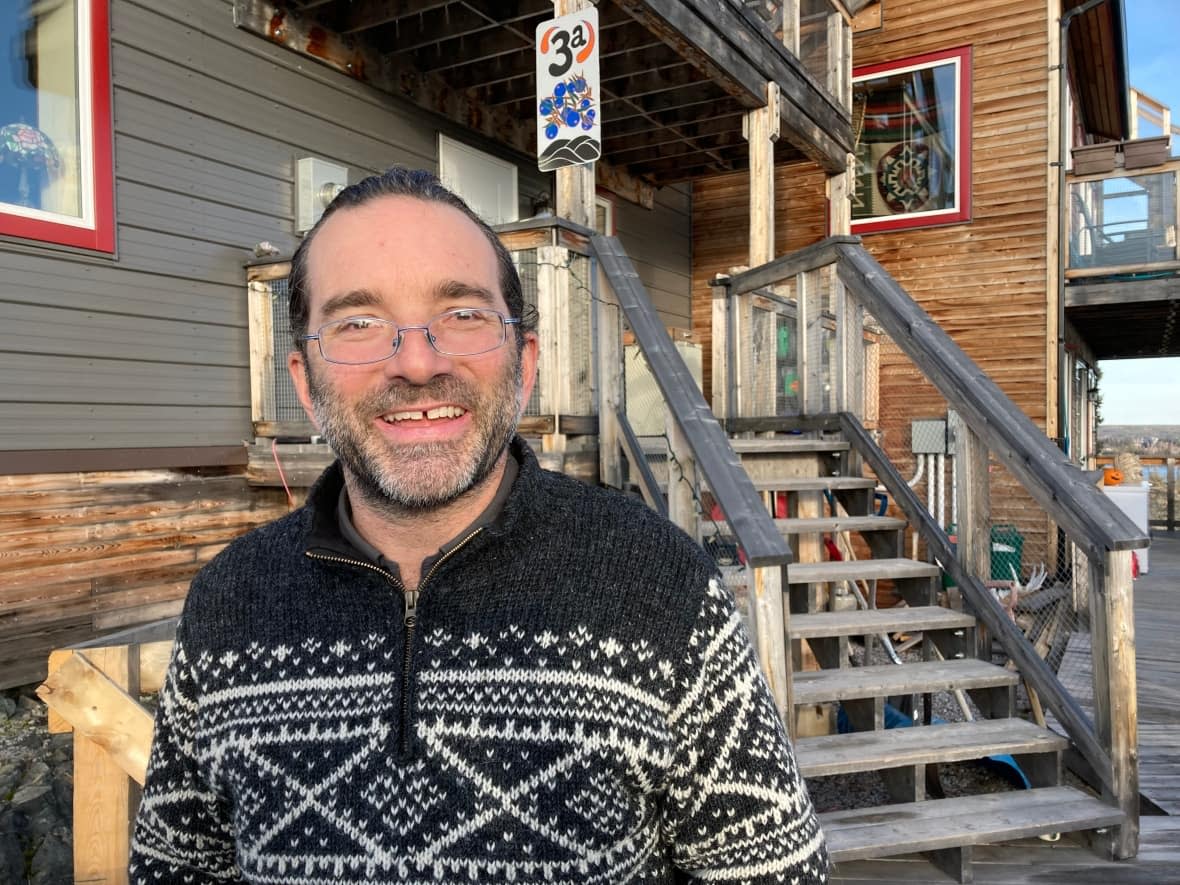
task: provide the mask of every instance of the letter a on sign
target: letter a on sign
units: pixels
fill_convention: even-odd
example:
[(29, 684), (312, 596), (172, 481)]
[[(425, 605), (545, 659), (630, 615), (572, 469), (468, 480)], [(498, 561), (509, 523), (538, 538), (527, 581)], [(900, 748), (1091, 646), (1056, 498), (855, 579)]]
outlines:
[(562, 167), (591, 163), (601, 157), (601, 103), (598, 55), (598, 15), (596, 7), (589, 8), (541, 23), (536, 30), (538, 149), (538, 165), (541, 171), (551, 171)]

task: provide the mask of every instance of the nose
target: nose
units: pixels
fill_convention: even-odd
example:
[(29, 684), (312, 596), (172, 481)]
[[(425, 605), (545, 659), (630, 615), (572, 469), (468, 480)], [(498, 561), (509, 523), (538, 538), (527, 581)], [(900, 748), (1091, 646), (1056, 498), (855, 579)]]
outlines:
[(449, 373), (452, 366), (451, 358), (438, 352), (429, 341), (427, 328), (414, 326), (401, 328), (399, 335), (400, 344), (395, 355), (383, 363), (387, 376), (393, 378), (401, 378), (413, 384), (422, 384), (439, 375)]

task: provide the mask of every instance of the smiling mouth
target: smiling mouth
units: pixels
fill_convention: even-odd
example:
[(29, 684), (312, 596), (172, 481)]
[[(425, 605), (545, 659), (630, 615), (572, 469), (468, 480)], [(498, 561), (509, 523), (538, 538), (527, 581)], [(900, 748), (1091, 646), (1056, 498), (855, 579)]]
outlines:
[(450, 419), (462, 417), (467, 411), (457, 406), (441, 406), (425, 410), (404, 410), (382, 414), (381, 419), (387, 423), (394, 424), (427, 420)]

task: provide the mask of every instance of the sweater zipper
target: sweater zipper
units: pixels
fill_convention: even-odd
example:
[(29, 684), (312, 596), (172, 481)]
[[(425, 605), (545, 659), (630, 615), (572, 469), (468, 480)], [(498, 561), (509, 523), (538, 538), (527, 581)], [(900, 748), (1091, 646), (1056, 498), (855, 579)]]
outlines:
[(369, 562), (305, 551), (306, 556), (318, 560), (362, 567), (376, 572), (386, 578), (388, 582), (401, 591), (404, 603), (404, 654), (403, 658), (400, 739), (402, 756), (410, 756), (410, 695), (413, 660), (413, 642), (417, 619), (417, 609), (420, 596), (427, 583), (442, 564), (461, 549), (483, 530), (482, 526), (475, 529), (437, 560), (415, 590), (410, 590), (393, 574)]

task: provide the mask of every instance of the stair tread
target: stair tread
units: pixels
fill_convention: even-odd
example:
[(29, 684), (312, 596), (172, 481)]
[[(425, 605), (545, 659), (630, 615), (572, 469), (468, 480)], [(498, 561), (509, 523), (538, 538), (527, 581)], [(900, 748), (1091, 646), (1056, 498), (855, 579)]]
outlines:
[(874, 489), (877, 484), (876, 480), (865, 477), (835, 475), (823, 477), (798, 477), (752, 480), (755, 489), (759, 491), (810, 491), (860, 489)]
[(1016, 684), (1020, 678), (1017, 672), (972, 658), (954, 660), (917, 662), (900, 665), (892, 664), (794, 672), (794, 704), (799, 705), (857, 698), (869, 698), (923, 692), (963, 689), (985, 688)]
[(795, 745), (796, 759), (804, 776), (813, 777), (937, 762), (953, 762), (978, 759), (991, 755), (1054, 752), (1066, 749), (1069, 742), (1062, 736), (1022, 719), (1012, 718), (895, 728), (879, 731), (800, 738)]
[(789, 630), (791, 638), (809, 638), (839, 636), (851, 636), (885, 632), (967, 628), (975, 626), (974, 616), (938, 606), (897, 606), (887, 609), (854, 610), (790, 615)]
[(1116, 825), (1122, 822), (1122, 813), (1117, 809), (1073, 787), (1059, 786), (884, 806), (821, 814), (820, 819), (833, 863), (1023, 838), (1045, 833), (1062, 832)]
[[(903, 529), (908, 524), (902, 518), (875, 516), (854, 516), (774, 519), (775, 525), (780, 533), (787, 535), (810, 533), (893, 531)], [(702, 523), (702, 530), (706, 533), (729, 533), (728, 522), (717, 522), (717, 528), (707, 521)]]
[(822, 440), (794, 437), (782, 438), (730, 439), (731, 448), (739, 454), (751, 454), (805, 452), (825, 452), (848, 451), (851, 445), (845, 440)]
[(891, 579), (932, 577), (941, 574), (937, 565), (901, 558), (844, 561), (833, 561), (813, 563), (791, 563), (787, 571), (789, 584), (798, 584), (852, 580)]

